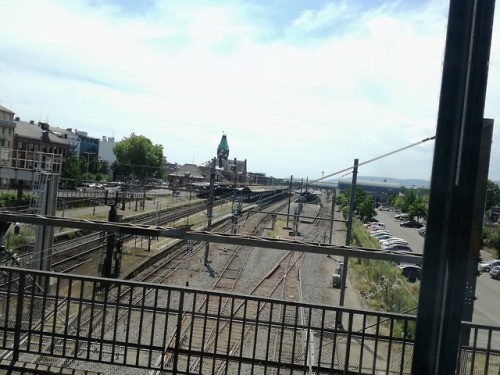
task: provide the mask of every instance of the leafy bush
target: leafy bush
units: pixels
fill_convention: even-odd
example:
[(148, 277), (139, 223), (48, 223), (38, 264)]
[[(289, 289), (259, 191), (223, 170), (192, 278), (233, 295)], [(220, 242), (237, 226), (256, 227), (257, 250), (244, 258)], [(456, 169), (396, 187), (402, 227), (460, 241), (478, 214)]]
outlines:
[[(355, 275), (355, 281), (357, 288), (370, 307), (376, 310), (399, 313), (412, 313), (417, 308), (418, 302), (419, 288), (416, 284), (410, 283), (401, 274), (394, 262), (351, 258), (349, 264), (350, 269)], [(358, 220), (353, 225), (353, 242), (362, 247), (378, 248), (378, 242), (368, 235), (364, 235), (363, 232), (367, 232)], [(409, 339), (414, 336), (415, 326), (411, 325), (407, 330)], [(397, 331), (404, 332), (403, 322), (399, 322), (399, 326), (393, 328)]]
[(495, 258), (500, 258), (500, 227), (495, 227), (494, 229), (490, 229), (486, 227), (484, 227), (483, 232), (483, 239), (487, 246), (495, 250), (496, 256)]

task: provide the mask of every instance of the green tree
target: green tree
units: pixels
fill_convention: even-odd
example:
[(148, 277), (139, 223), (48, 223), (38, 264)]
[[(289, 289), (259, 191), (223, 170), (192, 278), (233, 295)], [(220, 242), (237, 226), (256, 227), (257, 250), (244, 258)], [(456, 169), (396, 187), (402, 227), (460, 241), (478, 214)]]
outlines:
[(500, 227), (498, 227), (491, 231), (491, 232), (487, 233), (488, 246), (492, 248), (496, 251), (496, 258), (500, 258)]
[(342, 211), (345, 207), (349, 205), (349, 197), (345, 194), (339, 193), (341, 194), (337, 194), (336, 199), (336, 203), (339, 209), (340, 210)]
[(492, 207), (495, 206), (499, 206), (500, 204), (500, 189), (498, 185), (492, 181), (488, 179), (487, 183), (486, 200), (485, 209), (488, 210)]
[(421, 197), (417, 197), (413, 203), (408, 207), (408, 213), (412, 218), (416, 217), (417, 221), (421, 218), (425, 219), (427, 218), (428, 210), (427, 204), (425, 203)]
[(370, 195), (364, 195), (358, 203), (358, 199), (357, 201), (357, 211), (360, 217), (360, 221), (365, 221), (367, 219), (374, 218), (372, 217), (376, 216), (376, 212), (374, 208), (374, 200), (372, 196)]
[(132, 174), (131, 166), (127, 165), (120, 164), (116, 161), (114, 161), (111, 166), (110, 168), (112, 172), (113, 176), (113, 181), (117, 181), (122, 180), (128, 176)]
[[(354, 212), (357, 212), (360, 216), (362, 221), (363, 220), (376, 216), (376, 213), (374, 205), (374, 200), (372, 196), (368, 194), (361, 188), (357, 185), (356, 189), (354, 207)], [(344, 194), (338, 194), (336, 200), (340, 210), (346, 214), (348, 213), (350, 204), (351, 188), (349, 187)]]
[(391, 206), (398, 210), (400, 210), (402, 211), (405, 205), (405, 200), (403, 196), (394, 196), (391, 200), (390, 202)]
[(67, 159), (64, 165), (61, 173), (61, 177), (66, 179), (79, 180), (80, 180), (82, 176), (81, 173), (78, 159), (76, 156), (72, 155), (67, 158)]
[[(117, 164), (123, 166), (127, 166), (129, 171), (133, 174), (134, 178), (143, 179), (148, 177), (163, 178), (164, 164), (165, 164), (162, 145), (154, 145), (151, 140), (143, 136), (136, 135), (133, 133), (128, 137), (126, 137), (115, 145), (113, 149), (115, 155), (117, 159)], [(116, 172), (116, 167), (113, 171)]]

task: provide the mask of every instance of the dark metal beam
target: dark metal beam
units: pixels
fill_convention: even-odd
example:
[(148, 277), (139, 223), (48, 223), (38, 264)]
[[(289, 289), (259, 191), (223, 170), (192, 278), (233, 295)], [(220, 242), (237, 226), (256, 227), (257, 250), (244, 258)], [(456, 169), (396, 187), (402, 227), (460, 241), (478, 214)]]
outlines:
[[(467, 278), (466, 282), (464, 307), (462, 320), (472, 322), (474, 303), (476, 295), (476, 283), (478, 275), (478, 262), (480, 255), (480, 251), (482, 240), (482, 236), (483, 220), (485, 212), (485, 207), (487, 186), (491, 147), (493, 132), (493, 125), (494, 121), (486, 118), (483, 122), (483, 130), (481, 138), (479, 161), (477, 172), (476, 185), (476, 191), (471, 198), (473, 202), (473, 210), (471, 234), (469, 246), (467, 271), (466, 274)], [(470, 337), (470, 327), (466, 325), (462, 332), (461, 341), (463, 345), (467, 345)]]
[(450, 0), (448, 25), (437, 127), (424, 255), (423, 271), (421, 284), (412, 374), (455, 374), (460, 338), (460, 327), (465, 296), (467, 265), (470, 245), (474, 236), (475, 225), (473, 197), (476, 193), (485, 99), (495, 0)]
[[(19, 222), (37, 225), (55, 226), (62, 227), (88, 230), (121, 233), (127, 233), (146, 236), (158, 236), (158, 231), (165, 228), (160, 227), (136, 224), (118, 223), (113, 223), (88, 220), (78, 220), (59, 217), (30, 214), (4, 212), (0, 212), (0, 222), (9, 222), (7, 223)], [(179, 230), (179, 234), (181, 234), (182, 230)]]
[[(327, 218), (317, 217), (313, 216), (299, 215), (300, 218), (312, 219), (319, 220), (330, 221), (328, 222), (334, 221), (339, 222), (343, 222), (347, 223), (347, 220), (337, 219), (332, 219), (331, 217)], [(295, 215), (281, 213), (269, 212), (254, 210), (247, 210), (249, 211), (244, 211), (247, 212), (262, 213), (271, 215), (271, 214), (275, 215), (280, 216), (294, 217)]]
[(350, 256), (349, 257), (421, 264), (423, 258), (420, 254), (396, 252), (366, 248), (309, 243), (290, 240), (245, 236), (234, 234), (226, 234), (202, 231), (193, 231), (186, 227), (171, 228), (158, 226), (149, 226), (126, 223), (114, 223), (93, 221), (65, 219), (57, 217), (47, 217), (39, 215), (17, 214), (2, 212), (0, 216), (0, 222), (21, 222), (38, 225), (58, 226), (107, 232), (125, 233), (155, 237), (162, 237), (238, 245), (296, 251), (330, 255)]

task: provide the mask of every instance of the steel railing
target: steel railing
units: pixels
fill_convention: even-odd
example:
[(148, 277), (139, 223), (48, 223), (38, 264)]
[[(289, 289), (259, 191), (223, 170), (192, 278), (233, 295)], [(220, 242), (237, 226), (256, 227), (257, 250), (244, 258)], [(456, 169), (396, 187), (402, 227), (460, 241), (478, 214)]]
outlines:
[[(410, 374), (413, 354), (413, 338), (416, 316), (344, 308), (169, 286), (36, 271), (16, 268), (0, 267), (0, 360), (74, 368), (92, 361), (92, 368), (104, 373), (135, 371), (142, 368), (145, 373), (161, 373), (198, 374), (203, 373), (234, 374), (239, 373), (302, 374)], [(460, 374), (500, 374), (500, 328), (463, 323), (461, 328), (469, 330), (470, 343), (463, 346), (457, 364)], [(341, 312), (342, 326), (336, 323)]]

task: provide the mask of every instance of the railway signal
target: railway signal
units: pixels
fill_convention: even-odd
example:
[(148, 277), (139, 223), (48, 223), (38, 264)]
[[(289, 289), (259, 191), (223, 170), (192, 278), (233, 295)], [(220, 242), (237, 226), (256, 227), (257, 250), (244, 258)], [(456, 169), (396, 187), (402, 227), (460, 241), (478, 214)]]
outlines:
[[(121, 266), (122, 250), (122, 241), (120, 238), (116, 238), (116, 232), (108, 232), (106, 235), (107, 243), (105, 257), (102, 266), (102, 277), (109, 278), (117, 278), (119, 275)], [(117, 208), (124, 210), (125, 208), (125, 204), (124, 197), (122, 197), (122, 201), (119, 200), (119, 194), (117, 191), (114, 199), (109, 197), (108, 196), (108, 191), (106, 191), (105, 202), (103, 202), (111, 208), (108, 214), (108, 222), (118, 222), (119, 218), (117, 214)], [(106, 283), (103, 287), (107, 287)]]

